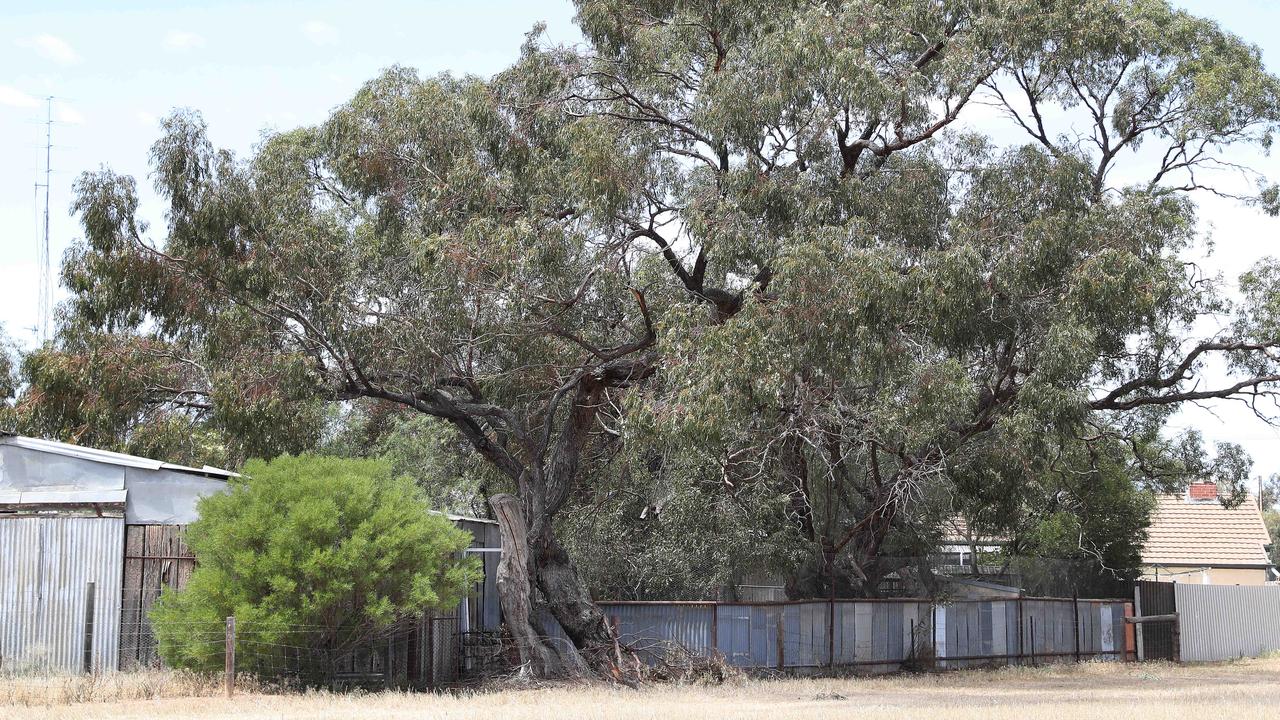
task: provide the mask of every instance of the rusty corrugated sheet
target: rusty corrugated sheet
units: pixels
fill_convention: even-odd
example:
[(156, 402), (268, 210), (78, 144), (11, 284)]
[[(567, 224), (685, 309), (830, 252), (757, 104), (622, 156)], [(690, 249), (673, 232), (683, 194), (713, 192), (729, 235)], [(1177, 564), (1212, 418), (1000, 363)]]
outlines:
[(1214, 661), (1245, 657), (1258, 657), (1269, 652), (1280, 651), (1280, 587), (1266, 586), (1200, 585), (1177, 583), (1175, 587), (1176, 604), (1180, 625), (1181, 658), (1185, 661)]
[(0, 671), (79, 672), (83, 667), (88, 583), (94, 583), (94, 629), (92, 664), (94, 670), (116, 670), (118, 655), (119, 608), (123, 551), (124, 518), (110, 517), (0, 517)]
[(601, 609), (617, 626), (620, 637), (626, 642), (635, 644), (643, 650), (660, 653), (667, 649), (654, 646), (654, 642), (673, 644), (699, 655), (709, 654), (713, 650), (712, 637), (715, 609), (712, 605), (680, 605), (662, 606), (601, 603)]
[[(935, 604), (917, 600), (851, 600), (766, 603), (662, 602), (600, 602), (601, 610), (617, 625), (621, 639), (652, 660), (674, 644), (701, 656), (719, 652), (729, 663), (743, 667), (776, 668), (824, 667), (833, 662), (838, 666), (893, 667), (916, 658), (936, 657), (940, 666), (954, 668), (997, 663), (1056, 662), (1078, 659), (1120, 660), (1123, 652), (1124, 603), (1119, 601), (1054, 599), (994, 599)], [(560, 641), (568, 642), (559, 626), (546, 615), (547, 632)], [(833, 621), (831, 635), (826, 627)]]

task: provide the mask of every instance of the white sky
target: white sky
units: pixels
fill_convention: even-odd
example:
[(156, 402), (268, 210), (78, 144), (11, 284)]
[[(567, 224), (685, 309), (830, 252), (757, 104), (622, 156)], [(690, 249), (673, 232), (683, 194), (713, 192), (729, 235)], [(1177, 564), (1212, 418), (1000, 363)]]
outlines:
[[(51, 203), (51, 250), (54, 278), (63, 251), (79, 232), (68, 212), (71, 183), (80, 172), (105, 165), (139, 179), (145, 216), (155, 222), (162, 211), (146, 181), (148, 148), (158, 135), (157, 119), (175, 107), (195, 107), (205, 115), (214, 144), (245, 154), (265, 130), (320, 122), (364, 81), (391, 64), (409, 65), (425, 73), (446, 71), (489, 75), (515, 60), (522, 37), (537, 21), (546, 21), (552, 41), (574, 41), (578, 36), (569, 0), (484, 0), (477, 2), (418, 0), (347, 2), (169, 2), (165, 0), (7, 0), (0, 9), (0, 322), (17, 341), (28, 346), (36, 340), (38, 209), (34, 187), (42, 171), (44, 96), (56, 95)], [(1217, 248), (1203, 264), (1231, 280), (1262, 256), (1274, 253), (1280, 222), (1221, 198), (1200, 197), (1202, 216)], [(1237, 404), (1221, 403), (1181, 413), (1177, 425), (1200, 428), (1208, 439), (1240, 442), (1254, 456), (1256, 473), (1280, 472), (1280, 435)], [(1269, 66), (1280, 71), (1280, 3), (1269, 0), (1185, 0), (1174, 3), (1217, 20), (1226, 28), (1261, 46)], [(1280, 161), (1263, 157), (1245, 159), (1274, 179), (1280, 179)]]

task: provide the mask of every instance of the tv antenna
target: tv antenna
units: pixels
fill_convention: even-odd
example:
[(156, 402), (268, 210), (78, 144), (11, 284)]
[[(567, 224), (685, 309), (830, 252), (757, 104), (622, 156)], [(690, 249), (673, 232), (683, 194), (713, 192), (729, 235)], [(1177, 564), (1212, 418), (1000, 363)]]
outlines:
[(49, 338), (49, 330), (52, 300), (52, 292), (50, 262), (50, 199), (52, 132), (53, 121), (52, 112), (53, 96), (46, 96), (46, 119), (44, 123), (46, 128), (44, 183), (35, 182), (35, 190), (37, 194), (43, 189), (44, 200), (41, 236), (37, 240), (38, 292), (36, 333), (41, 344), (45, 343)]

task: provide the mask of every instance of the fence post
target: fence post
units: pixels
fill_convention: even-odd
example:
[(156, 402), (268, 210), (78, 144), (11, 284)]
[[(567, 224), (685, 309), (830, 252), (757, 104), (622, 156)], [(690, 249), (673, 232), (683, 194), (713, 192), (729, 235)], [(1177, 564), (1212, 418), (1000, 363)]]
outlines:
[(777, 670), (782, 671), (785, 666), (785, 653), (784, 616), (785, 610), (783, 606), (779, 606), (779, 611), (777, 616), (776, 629), (777, 659)]
[(931, 618), (930, 627), (931, 643), (933, 663), (933, 667), (938, 667), (937, 638), (937, 607), (936, 602), (931, 602), (930, 606), (931, 610)]
[(836, 660), (834, 652), (835, 601), (834, 596), (834, 584), (833, 584), (829, 603), (827, 628), (828, 654), (829, 667), (834, 671)]
[(1079, 663), (1081, 658), (1080, 637), (1079, 598), (1077, 593), (1073, 593), (1073, 623), (1074, 645), (1074, 662)]
[(83, 672), (90, 674), (93, 670), (93, 651), (95, 628), (95, 591), (96, 587), (94, 582), (88, 582), (86, 589), (86, 599), (84, 623), (83, 668)]
[[(1135, 628), (1136, 656), (1137, 661), (1141, 662), (1145, 660), (1144, 639), (1144, 628), (1140, 625)], [(1141, 599), (1140, 584), (1134, 583), (1134, 617), (1143, 617), (1143, 611)]]
[(384, 681), (383, 685), (384, 689), (391, 687), (393, 682), (394, 673), (393, 660), (395, 656), (394, 647), (395, 636), (394, 631), (389, 630), (387, 639), (386, 650), (386, 659), (384, 665)]
[(228, 616), (226, 620), (225, 665), (225, 692), (227, 698), (232, 698), (234, 690), (235, 666), (235, 651), (236, 631), (235, 620), (234, 616)]
[(719, 655), (718, 630), (719, 600), (710, 602), (711, 612), (711, 644), (714, 657)]
[(1180, 616), (1177, 612), (1173, 612), (1174, 618), (1172, 622), (1172, 648), (1173, 662), (1177, 663), (1181, 663), (1180, 621)]
[(1025, 658), (1024, 625), (1023, 598), (1020, 595), (1017, 599), (1017, 643), (1018, 649), (1017, 654), (1018, 664), (1021, 665), (1021, 661)]
[(1136, 661), (1137, 657), (1136, 652), (1136, 644), (1135, 637), (1138, 630), (1133, 623), (1128, 622), (1127, 618), (1135, 616), (1133, 603), (1126, 602), (1124, 606), (1125, 618), (1126, 618), (1125, 627), (1124, 650), (1122, 658), (1123, 662), (1127, 662)]
[(1034, 614), (1029, 618), (1030, 648), (1030, 660), (1033, 667), (1035, 666), (1035, 619)]

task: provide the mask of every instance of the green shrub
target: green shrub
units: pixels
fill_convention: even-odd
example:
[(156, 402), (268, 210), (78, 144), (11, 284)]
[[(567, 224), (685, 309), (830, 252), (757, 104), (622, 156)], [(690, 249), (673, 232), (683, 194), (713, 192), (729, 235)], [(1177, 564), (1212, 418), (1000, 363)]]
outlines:
[(307, 456), (285, 456), (269, 462), (251, 461), (228, 493), (207, 497), (199, 503), (200, 519), (189, 526), (186, 537), (199, 562), (186, 588), (178, 592), (166, 591), (151, 615), (162, 658), (174, 668), (213, 669), (222, 667), (225, 617), (237, 618), (237, 667), (253, 671), (319, 671), (379, 632), (422, 612), (454, 606), (479, 575), (474, 562), (459, 555), (471, 542), (470, 534), (430, 511), (422, 493), (409, 478), (396, 478), (381, 461)]

